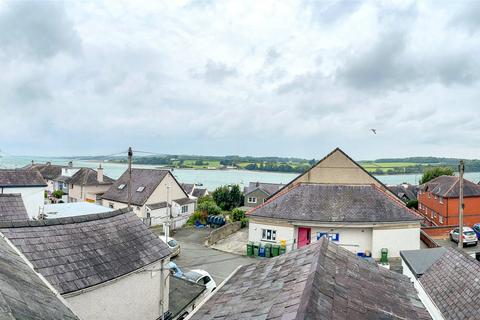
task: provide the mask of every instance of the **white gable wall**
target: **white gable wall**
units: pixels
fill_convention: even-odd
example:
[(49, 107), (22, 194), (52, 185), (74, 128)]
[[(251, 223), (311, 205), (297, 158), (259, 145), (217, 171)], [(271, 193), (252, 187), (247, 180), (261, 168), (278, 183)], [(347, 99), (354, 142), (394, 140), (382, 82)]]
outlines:
[[(138, 319), (153, 320), (160, 317), (160, 269), (161, 263), (159, 262), (150, 266), (146, 269), (137, 271), (122, 278), (108, 282), (92, 290), (87, 289), (84, 293), (76, 294), (68, 294), (63, 296), (67, 301), (74, 312), (83, 320), (125, 320)], [(168, 277), (169, 272), (167, 266), (169, 259), (164, 262), (164, 285), (163, 289), (164, 301), (164, 312), (168, 311), (169, 284)]]
[(39, 208), (44, 206), (44, 195), (45, 187), (16, 187), (14, 188), (0, 188), (0, 193), (10, 194), (17, 193), (21, 194), (25, 207), (30, 218), (37, 217), (39, 213)]

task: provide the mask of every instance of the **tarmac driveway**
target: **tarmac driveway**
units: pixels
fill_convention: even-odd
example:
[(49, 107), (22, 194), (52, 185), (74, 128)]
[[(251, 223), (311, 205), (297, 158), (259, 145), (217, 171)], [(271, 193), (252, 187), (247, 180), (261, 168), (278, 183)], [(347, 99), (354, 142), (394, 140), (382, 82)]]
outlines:
[(255, 262), (255, 258), (250, 258), (209, 248), (204, 245), (205, 239), (209, 234), (211, 229), (184, 228), (176, 231), (173, 237), (180, 243), (181, 250), (179, 255), (172, 259), (184, 272), (193, 269), (203, 269), (210, 273), (216, 282), (217, 286), (233, 272), (237, 267)]

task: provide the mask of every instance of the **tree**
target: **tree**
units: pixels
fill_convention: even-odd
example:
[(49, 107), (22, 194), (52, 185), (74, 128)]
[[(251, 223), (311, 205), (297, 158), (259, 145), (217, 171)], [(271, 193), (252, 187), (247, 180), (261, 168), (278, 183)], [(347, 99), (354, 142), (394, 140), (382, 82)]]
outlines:
[(213, 191), (212, 195), (213, 199), (218, 206), (223, 210), (229, 211), (239, 206), (243, 203), (243, 196), (241, 191), (239, 185), (235, 185), (229, 186), (225, 185), (219, 187)]
[(214, 199), (208, 199), (207, 197), (207, 199), (199, 203), (198, 202), (197, 209), (198, 211), (207, 216), (210, 215), (216, 215), (220, 214), (222, 210), (213, 200)]
[(235, 223), (235, 221), (241, 221), (244, 217), (245, 219), (245, 213), (244, 211), (237, 208), (236, 208), (232, 210), (232, 219)]
[(416, 199), (412, 200), (409, 200), (406, 204), (407, 207), (411, 209), (418, 209), (418, 200)]
[(452, 168), (450, 167), (431, 167), (433, 168), (428, 168), (425, 170), (421, 179), (418, 184), (423, 184), (440, 176), (445, 175), (449, 176), (453, 176), (454, 172)]

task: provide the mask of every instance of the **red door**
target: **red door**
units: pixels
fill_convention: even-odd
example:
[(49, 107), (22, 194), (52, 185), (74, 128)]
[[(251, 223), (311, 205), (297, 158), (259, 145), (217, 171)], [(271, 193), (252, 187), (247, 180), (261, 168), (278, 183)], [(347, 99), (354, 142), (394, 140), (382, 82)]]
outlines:
[(310, 244), (310, 235), (311, 229), (309, 228), (298, 227), (298, 243), (297, 247), (300, 248), (306, 245)]

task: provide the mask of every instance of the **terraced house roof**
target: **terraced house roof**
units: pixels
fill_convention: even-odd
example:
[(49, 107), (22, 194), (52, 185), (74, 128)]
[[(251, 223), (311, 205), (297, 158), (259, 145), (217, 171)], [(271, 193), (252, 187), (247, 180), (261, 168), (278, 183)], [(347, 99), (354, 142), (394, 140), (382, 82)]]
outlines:
[(171, 253), (168, 247), (154, 234), (149, 230), (135, 214), (126, 209), (122, 209), (106, 213), (36, 221), (0, 223), (0, 230), (22, 253), (32, 264), (37, 272), (41, 274), (62, 294), (78, 291), (122, 276), (167, 257)]
[(37, 320), (41, 319), (60, 320), (69, 320), (78, 319), (76, 315), (58, 298), (55, 295), (40, 278), (26, 263), (4, 239), (0, 237), (0, 319), (11, 320)]
[(41, 174), (35, 170), (13, 169), (0, 169), (0, 187), (6, 187), (4, 188), (13, 187), (43, 187), (47, 185)]
[(259, 189), (263, 191), (266, 195), (271, 195), (275, 193), (279, 190), (285, 185), (281, 184), (269, 183), (257, 182), (250, 182), (248, 187), (245, 187), (244, 194), (247, 194), (252, 192), (255, 190)]
[(62, 172), (62, 168), (66, 168), (67, 167), (62, 165), (42, 164), (31, 164), (27, 166), (26, 165), (25, 169), (30, 170), (38, 170), (41, 174), (43, 178), (49, 180), (53, 180), (61, 176)]
[(421, 220), (421, 217), (408, 208), (397, 198), (372, 185), (342, 185), (302, 183), (272, 198), (265, 203), (251, 210), (248, 214), (254, 217), (321, 222), (347, 222), (370, 223), (414, 221)]
[(284, 255), (240, 267), (229, 280), (214, 293), (192, 316), (191, 320), (208, 319), (290, 319), (353, 319), (357, 320), (372, 319), (432, 319), (417, 296), (413, 285), (406, 276), (401, 275), (364, 260), (343, 248), (323, 238), (320, 241)]
[(7, 221), (24, 221), (29, 219), (29, 217), (23, 202), (21, 194), (0, 194), (0, 222)]
[(114, 184), (115, 180), (103, 174), (103, 181), (101, 182), (97, 180), (97, 171), (93, 169), (89, 168), (82, 168), (78, 171), (68, 179), (66, 181), (68, 184), (75, 185), (93, 186), (100, 185), (107, 185)]
[[(169, 170), (151, 169), (140, 169), (136, 168), (132, 170), (132, 196), (131, 203), (134, 205), (143, 206), (161, 182), (167, 175), (171, 174)], [(103, 199), (126, 203), (128, 202), (128, 191), (129, 175), (127, 170), (105, 193), (102, 197)], [(185, 192), (185, 197), (189, 196)]]
[[(420, 186), (420, 190), (434, 194), (442, 197), (449, 198), (455, 198), (459, 197), (459, 177), (453, 176), (440, 176)], [(468, 180), (464, 179), (464, 196), (469, 197), (480, 196), (480, 186)]]

